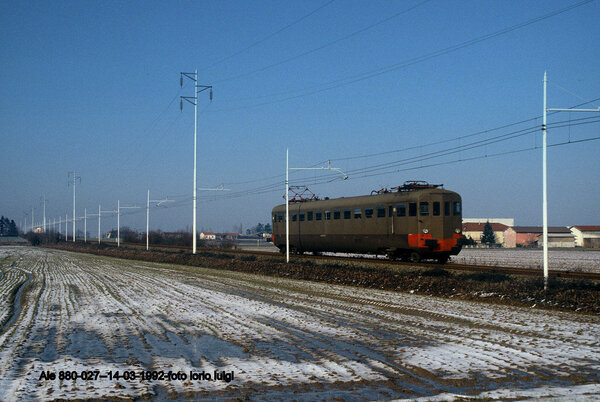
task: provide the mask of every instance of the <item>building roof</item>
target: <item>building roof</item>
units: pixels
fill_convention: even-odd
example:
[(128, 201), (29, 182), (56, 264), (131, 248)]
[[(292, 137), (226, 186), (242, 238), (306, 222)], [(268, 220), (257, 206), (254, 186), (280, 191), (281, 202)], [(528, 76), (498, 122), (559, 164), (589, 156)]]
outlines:
[[(487, 223), (467, 222), (468, 223), (463, 223), (463, 232), (479, 231), (483, 232), (484, 228)], [(494, 232), (498, 232), (505, 231), (509, 226), (499, 223), (490, 223), (491, 227)]]
[[(543, 233), (543, 226), (515, 226), (511, 228), (518, 233), (532, 233), (539, 234)], [(556, 227), (552, 226), (548, 226), (548, 233), (565, 233), (570, 234), (571, 232), (568, 227), (560, 226)]]
[(583, 232), (592, 231), (600, 231), (600, 225), (575, 225), (577, 226), (572, 226), (570, 227), (575, 228)]
[(201, 234), (206, 235), (215, 235), (215, 233), (213, 232), (201, 232)]

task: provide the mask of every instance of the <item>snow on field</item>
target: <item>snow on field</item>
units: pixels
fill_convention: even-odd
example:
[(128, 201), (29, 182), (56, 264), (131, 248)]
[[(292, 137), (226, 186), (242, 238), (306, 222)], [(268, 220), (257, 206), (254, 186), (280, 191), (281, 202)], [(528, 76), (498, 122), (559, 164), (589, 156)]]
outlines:
[[(248, 397), (256, 399), (283, 399), (312, 400), (316, 398), (371, 399), (417, 398), (448, 400), (460, 395), (497, 398), (588, 396), (600, 393), (600, 317), (466, 302), (213, 270), (130, 261), (72, 253), (24, 248), (0, 248), (0, 292), (2, 323), (0, 338), (0, 400), (152, 397), (209, 398)], [(58, 374), (66, 371), (95, 372), (108, 377), (84, 380), (40, 378), (43, 371)], [(139, 372), (184, 372), (188, 378), (139, 380)], [(224, 378), (223, 371), (234, 378), (230, 381), (189, 377), (190, 372), (214, 377), (215, 370)], [(114, 379), (115, 371), (137, 373), (136, 380)], [(22, 297), (11, 297), (19, 291)]]
[[(453, 263), (481, 265), (534, 268), (542, 269), (543, 265), (543, 249), (527, 249), (523, 248), (495, 249), (487, 249), (465, 248), (456, 256), (452, 256), (451, 260)], [(570, 250), (560, 249), (549, 249), (549, 268), (559, 270), (600, 272), (600, 250), (588, 250), (574, 249)]]

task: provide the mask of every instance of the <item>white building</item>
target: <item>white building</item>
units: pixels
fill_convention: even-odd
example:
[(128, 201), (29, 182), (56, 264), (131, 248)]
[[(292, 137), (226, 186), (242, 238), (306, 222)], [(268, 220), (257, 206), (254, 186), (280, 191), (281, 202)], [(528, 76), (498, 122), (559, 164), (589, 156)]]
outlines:
[(600, 248), (600, 225), (586, 226), (579, 225), (569, 227), (569, 228), (575, 237), (575, 246), (579, 247)]
[(201, 240), (216, 240), (216, 234), (213, 232), (201, 232), (199, 236)]

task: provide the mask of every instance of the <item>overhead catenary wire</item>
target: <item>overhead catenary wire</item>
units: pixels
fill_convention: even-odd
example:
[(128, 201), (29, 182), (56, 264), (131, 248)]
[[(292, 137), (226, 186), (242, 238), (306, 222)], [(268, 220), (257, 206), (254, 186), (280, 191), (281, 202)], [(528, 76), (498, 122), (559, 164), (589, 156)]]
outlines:
[(218, 79), (213, 82), (217, 83), (221, 83), (241, 78), (255, 74), (290, 62), (301, 58), (329, 47), (358, 35), (407, 13), (431, 1), (432, 0), (425, 0), (417, 4), (376, 22), (351, 33), (307, 51), (301, 53), (251, 71), (222, 79)]
[[(529, 127), (529, 128), (517, 131), (492, 138), (466, 144), (460, 148), (453, 147), (428, 154), (396, 161), (394, 163), (382, 164), (381, 168), (365, 167), (353, 170), (349, 180), (355, 179), (361, 177), (369, 177), (387, 174), (403, 170), (397, 167), (413, 164), (458, 153), (458, 152), (482, 147), (487, 145), (538, 133), (540, 127)], [(277, 181), (266, 185), (223, 195), (204, 198), (201, 200), (212, 199), (223, 199), (238, 198), (242, 196), (262, 194), (281, 190), (281, 181)], [(599, 123), (600, 119), (581, 118), (579, 122), (559, 122), (549, 125), (549, 128), (560, 128), (577, 125)], [(310, 184), (325, 184), (331, 180), (331, 175), (321, 175), (316, 178), (306, 177), (297, 178), (296, 180), (302, 182), (310, 182)], [(434, 166), (434, 165), (422, 165), (403, 169), (408, 170), (419, 169)], [(454, 162), (466, 161), (472, 158), (459, 158)], [(565, 143), (577, 143), (589, 140), (580, 140), (572, 141)], [(495, 155), (492, 153), (487, 153), (483, 157)], [(526, 150), (539, 148), (536, 144), (536, 147), (526, 148)], [(597, 139), (593, 138), (588, 141)]]
[[(331, 158), (330, 161), (340, 161), (353, 160), (379, 156), (395, 153), (405, 152), (411, 150), (420, 149), (436, 145), (453, 142), (458, 140), (495, 132), (503, 129), (512, 127), (539, 119), (537, 116), (512, 123), (507, 124), (489, 129), (483, 130), (449, 139), (409, 147), (390, 151), (385, 151), (377, 153), (373, 153), (349, 157)], [(225, 183), (230, 186), (256, 183), (258, 182), (283, 178), (285, 174), (280, 174), (259, 178), (234, 182)], [(536, 132), (540, 128), (537, 126), (530, 126), (525, 129), (514, 131), (503, 135), (517, 134), (526, 130), (531, 130), (531, 133)], [(591, 119), (594, 117), (588, 117), (574, 120), (568, 120), (552, 123), (554, 125), (561, 123), (572, 122)], [(600, 97), (571, 107), (573, 108), (578, 107), (582, 105), (600, 100)], [(327, 162), (326, 160), (313, 165), (316, 166)], [(470, 144), (462, 144), (465, 146)], [(265, 186), (272, 186), (272, 184)]]
[(207, 66), (198, 71), (201, 72), (205, 71), (230, 59), (241, 54), (258, 45), (277, 35), (315, 14), (324, 8), (331, 4), (336, 0), (331, 0), (326, 3), (320, 6), (299, 18), (276, 31), (267, 35), (259, 40), (229, 55), (219, 59)]
[(345, 86), (372, 78), (433, 59), (469, 47), (528, 26), (564, 13), (592, 2), (593, 0), (585, 0), (571, 5), (508, 27), (432, 52), (404, 61), (396, 63), (376, 69), (338, 79), (298, 90), (286, 92), (285, 94), (292, 93), (296, 93), (296, 95), (288, 96), (283, 98), (249, 105), (223, 109), (214, 110), (213, 112), (222, 112), (254, 108), (287, 101), (313, 95)]

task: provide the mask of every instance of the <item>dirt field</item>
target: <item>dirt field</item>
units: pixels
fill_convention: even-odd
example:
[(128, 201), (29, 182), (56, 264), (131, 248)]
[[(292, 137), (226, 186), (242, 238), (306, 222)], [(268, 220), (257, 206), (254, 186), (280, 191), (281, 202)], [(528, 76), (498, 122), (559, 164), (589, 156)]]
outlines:
[[(288, 399), (304, 400), (341, 398), (350, 400), (407, 398), (450, 399), (460, 395), (485, 398), (590, 397), (600, 395), (600, 316), (486, 304), (264, 276), (238, 272), (143, 262), (33, 248), (1, 247), (0, 252), (0, 394), (4, 400), (142, 397)], [(92, 379), (74, 379), (65, 377), (84, 373)], [(170, 371), (177, 374), (177, 378), (156, 378)], [(139, 379), (147, 372), (150, 379)], [(215, 370), (222, 379), (214, 379)], [(130, 380), (121, 378), (127, 372)]]

